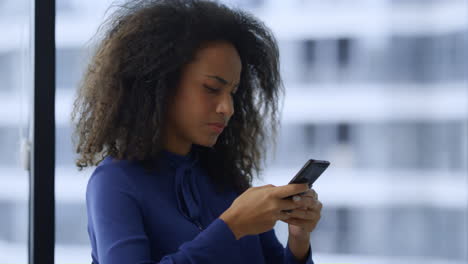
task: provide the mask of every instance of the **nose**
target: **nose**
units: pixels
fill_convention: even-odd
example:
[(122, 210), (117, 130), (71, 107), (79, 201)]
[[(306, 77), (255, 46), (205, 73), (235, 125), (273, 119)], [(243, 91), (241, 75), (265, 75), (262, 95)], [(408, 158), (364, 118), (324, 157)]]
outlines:
[(228, 95), (220, 97), (220, 100), (217, 105), (217, 109), (216, 112), (219, 113), (223, 114), (226, 121), (229, 120), (232, 115), (233, 115), (234, 111), (233, 99), (232, 99), (231, 95), (228, 94)]

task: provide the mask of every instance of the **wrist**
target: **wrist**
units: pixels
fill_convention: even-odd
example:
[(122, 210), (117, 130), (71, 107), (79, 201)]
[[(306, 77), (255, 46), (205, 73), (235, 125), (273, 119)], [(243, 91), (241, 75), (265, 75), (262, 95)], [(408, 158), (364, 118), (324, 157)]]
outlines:
[(219, 218), (223, 220), (228, 226), (234, 235), (236, 240), (239, 240), (242, 236), (243, 238), (243, 234), (240, 228), (239, 229), (240, 226), (236, 220), (237, 219), (239, 219), (233, 215), (231, 211), (230, 213), (227, 209), (224, 213), (219, 216)]
[(310, 242), (309, 238), (305, 239), (302, 237), (298, 238), (298, 237), (289, 236), (288, 239), (288, 244), (291, 251), (297, 260), (301, 262), (304, 261), (309, 253)]
[(298, 246), (303, 247), (301, 248), (306, 248), (310, 246), (310, 237), (298, 237), (289, 235), (288, 238), (288, 243), (289, 243), (297, 247)]
[(299, 243), (305, 243), (310, 241), (310, 233), (303, 233), (305, 234), (295, 235), (289, 234), (289, 239), (293, 240)]
[(295, 239), (293, 240), (305, 242), (310, 240), (311, 232), (306, 231), (302, 228), (297, 228), (297, 227), (292, 225), (288, 225), (289, 237)]

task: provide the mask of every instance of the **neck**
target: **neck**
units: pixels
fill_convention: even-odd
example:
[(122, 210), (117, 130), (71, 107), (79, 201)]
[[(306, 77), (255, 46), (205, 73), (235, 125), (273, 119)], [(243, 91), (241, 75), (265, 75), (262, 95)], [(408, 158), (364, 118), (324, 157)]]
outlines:
[(187, 141), (182, 138), (184, 137), (178, 137), (176, 133), (165, 133), (163, 148), (170, 152), (180, 155), (185, 156), (189, 153), (192, 147), (192, 143)]

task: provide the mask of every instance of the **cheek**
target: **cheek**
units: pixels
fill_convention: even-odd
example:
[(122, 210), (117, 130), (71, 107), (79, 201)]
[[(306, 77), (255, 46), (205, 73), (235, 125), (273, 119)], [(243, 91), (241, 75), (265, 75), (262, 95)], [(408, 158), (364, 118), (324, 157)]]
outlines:
[(208, 96), (202, 94), (192, 93), (192, 94), (180, 97), (176, 107), (175, 116), (174, 116), (178, 121), (177, 123), (187, 129), (194, 126), (198, 126), (205, 123), (209, 121), (211, 103)]
[(214, 102), (214, 97), (206, 92), (201, 91), (199, 92), (193, 92), (190, 96), (186, 98), (186, 104), (190, 110), (188, 110), (194, 113), (202, 114), (204, 115), (209, 111), (212, 106)]

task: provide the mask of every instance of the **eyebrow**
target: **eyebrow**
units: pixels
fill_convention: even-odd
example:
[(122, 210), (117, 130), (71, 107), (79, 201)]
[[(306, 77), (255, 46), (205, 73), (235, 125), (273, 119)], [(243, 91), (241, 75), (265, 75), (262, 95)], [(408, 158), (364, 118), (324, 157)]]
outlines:
[[(205, 76), (215, 79), (221, 83), (225, 85), (228, 84), (229, 84), (229, 82), (219, 76), (215, 75), (205, 75)], [(239, 83), (238, 83), (234, 86), (238, 87), (239, 85)]]

